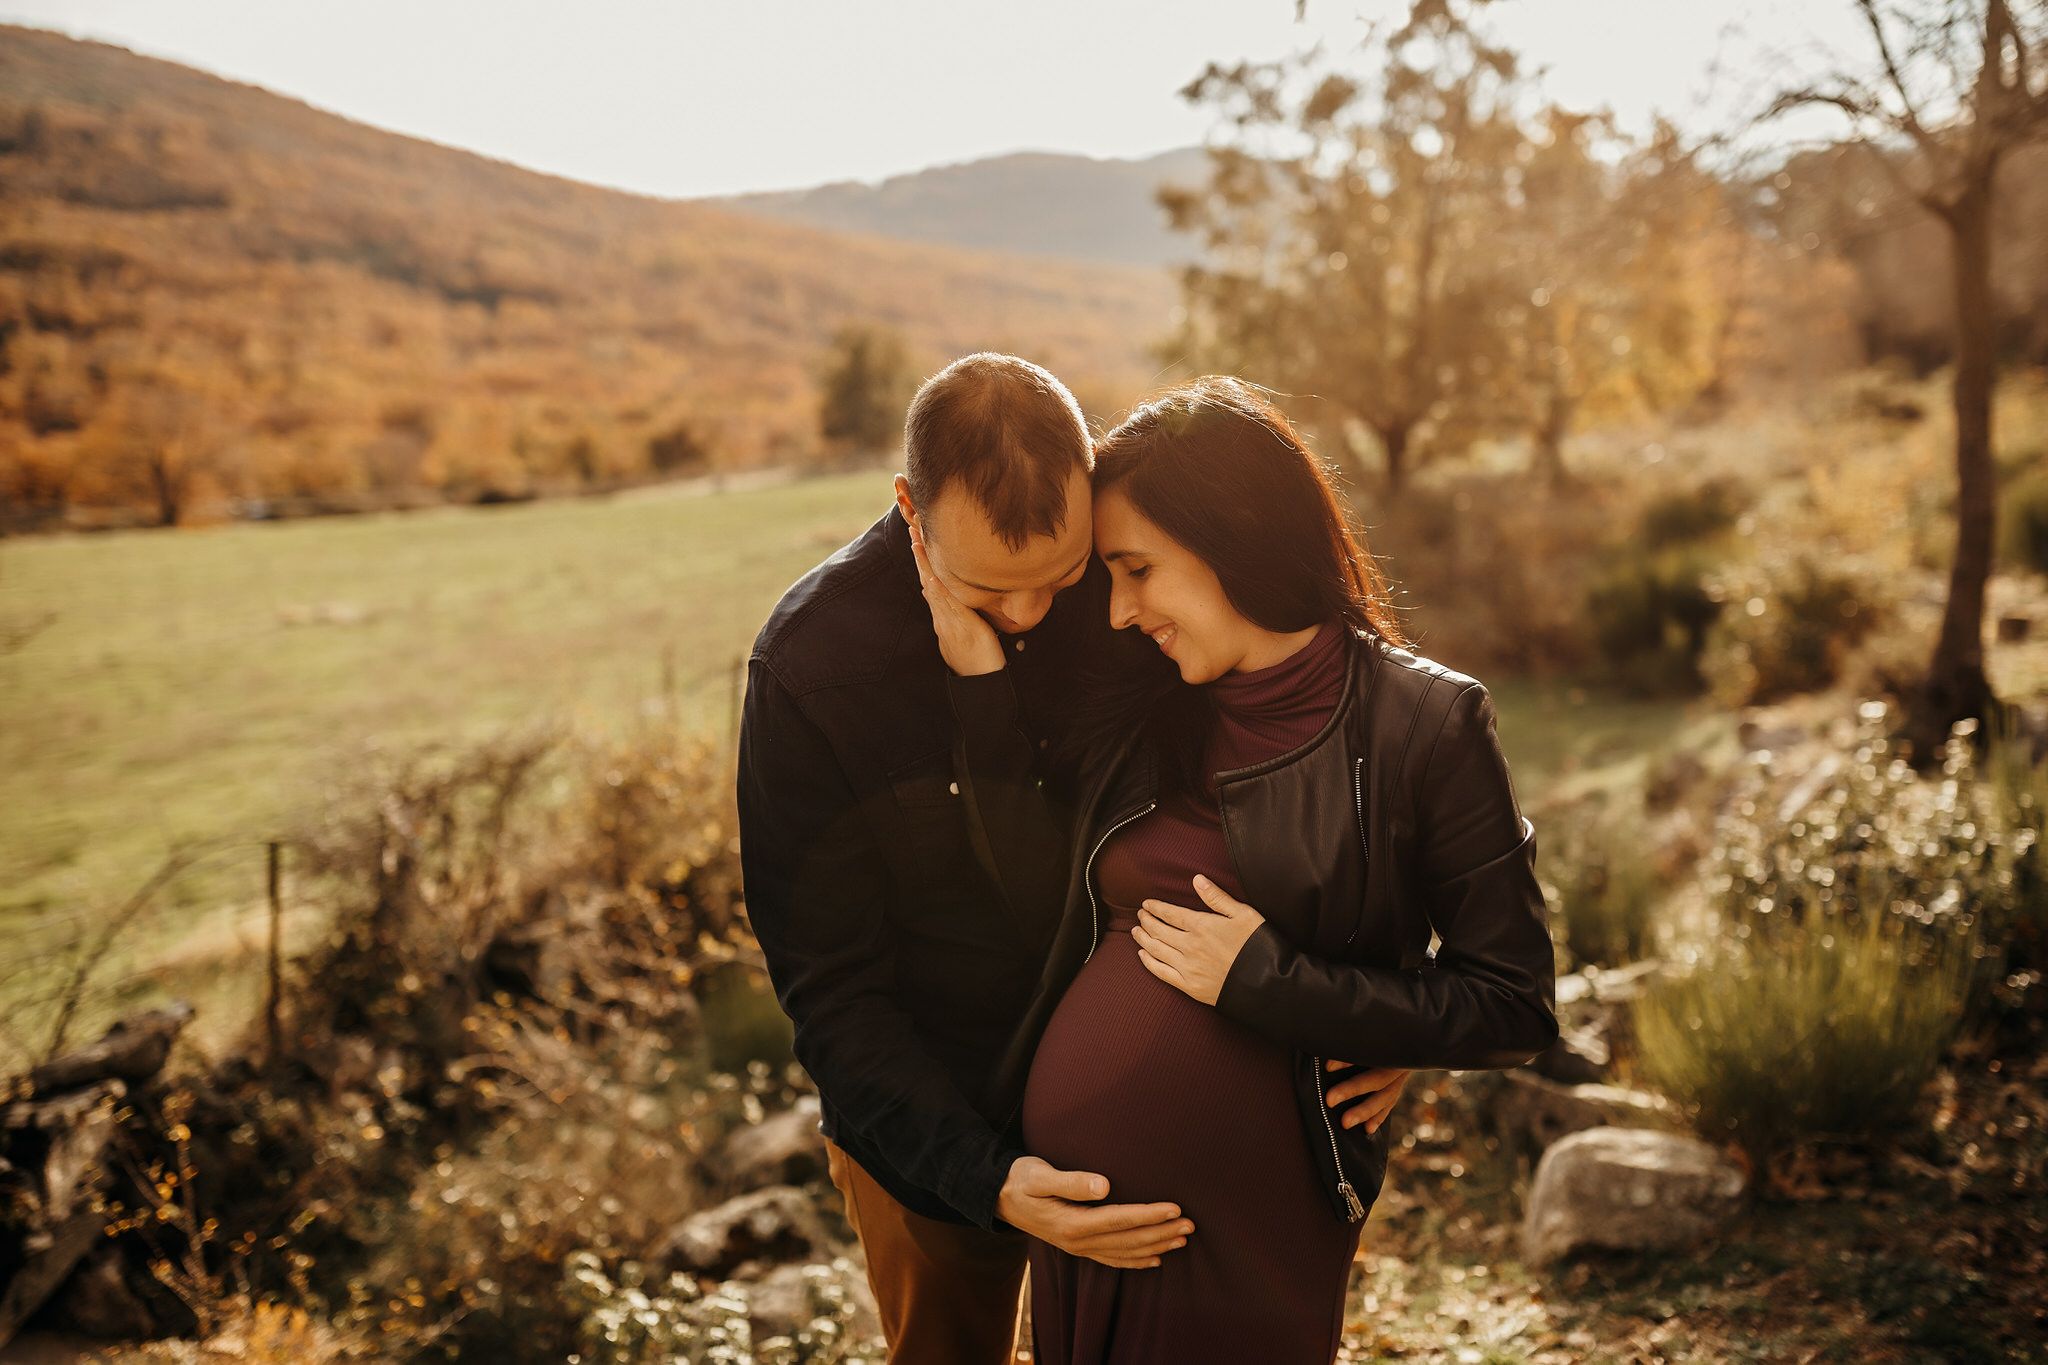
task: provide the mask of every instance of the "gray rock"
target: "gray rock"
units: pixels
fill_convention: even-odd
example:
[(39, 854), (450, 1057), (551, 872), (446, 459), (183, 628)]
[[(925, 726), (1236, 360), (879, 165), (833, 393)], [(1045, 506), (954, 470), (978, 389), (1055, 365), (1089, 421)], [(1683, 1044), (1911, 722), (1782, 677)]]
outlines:
[(118, 1021), (97, 1043), (33, 1067), (28, 1076), (38, 1096), (68, 1090), (111, 1078), (132, 1082), (147, 1080), (162, 1069), (174, 1041), (193, 1013), (192, 1007), (179, 1001), (166, 1009), (143, 1012)]
[(842, 1299), (853, 1311), (847, 1329), (856, 1340), (871, 1341), (881, 1335), (874, 1299), (862, 1270), (850, 1260), (842, 1259), (827, 1265), (782, 1265), (750, 1287), (748, 1294), (750, 1324), (757, 1343), (776, 1337), (794, 1337), (820, 1316), (836, 1316), (843, 1311), (836, 1299)]
[(1621, 1087), (1596, 1084), (1564, 1085), (1538, 1075), (1531, 1071), (1518, 1069), (1503, 1073), (1503, 1082), (1492, 1097), (1491, 1108), (1496, 1131), (1503, 1139), (1533, 1151), (1541, 1151), (1570, 1134), (1600, 1127), (1643, 1127), (1676, 1120), (1676, 1111), (1662, 1096)]
[(738, 1197), (691, 1217), (673, 1229), (656, 1250), (655, 1258), (667, 1266), (721, 1278), (743, 1263), (754, 1260), (781, 1262), (810, 1260), (828, 1252), (830, 1243), (816, 1212), (804, 1191), (787, 1186), (773, 1186)]
[(1679, 1248), (1700, 1240), (1725, 1223), (1739, 1208), (1745, 1181), (1740, 1169), (1710, 1146), (1689, 1137), (1650, 1130), (1600, 1127), (1571, 1134), (1551, 1146), (1541, 1158), (1528, 1196), (1523, 1233), (1524, 1259), (1540, 1265), (1585, 1249), (1640, 1250)]
[(1604, 1079), (1606, 1068), (1611, 1059), (1611, 1051), (1602, 1030), (1594, 1028), (1563, 1031), (1550, 1047), (1528, 1064), (1528, 1070), (1549, 1080), (1568, 1085), (1598, 1083)]
[(61, 1320), (77, 1331), (97, 1339), (130, 1340), (151, 1336), (157, 1325), (149, 1309), (133, 1292), (127, 1282), (122, 1255), (116, 1247), (104, 1243), (73, 1274), (51, 1303)]
[(106, 1079), (86, 1090), (45, 1099), (20, 1101), (0, 1108), (0, 1130), (36, 1130), (46, 1146), (40, 1164), (40, 1176), (25, 1193), (29, 1204), (19, 1221), (21, 1264), (0, 1294), (0, 1346), (4, 1346), (101, 1239), (105, 1218), (91, 1207), (103, 1175), (102, 1159), (116, 1129), (112, 1111), (126, 1089), (119, 1079)]
[(731, 1186), (745, 1190), (773, 1184), (798, 1185), (823, 1177), (826, 1171), (826, 1141), (819, 1130), (820, 1104), (816, 1096), (804, 1095), (791, 1109), (764, 1119), (761, 1123), (737, 1128), (726, 1139), (715, 1165)]
[(785, 1265), (778, 1268), (753, 1285), (748, 1293), (749, 1313), (754, 1337), (759, 1341), (778, 1336), (793, 1336), (815, 1317), (812, 1287), (804, 1265)]

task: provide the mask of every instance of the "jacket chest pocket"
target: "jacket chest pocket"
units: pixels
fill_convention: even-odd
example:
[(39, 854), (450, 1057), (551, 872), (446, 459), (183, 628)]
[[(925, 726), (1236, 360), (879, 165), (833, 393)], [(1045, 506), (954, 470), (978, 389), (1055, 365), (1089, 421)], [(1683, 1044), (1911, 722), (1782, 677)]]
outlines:
[(956, 818), (964, 806), (949, 754), (941, 751), (889, 772), (889, 783), (899, 812), (909, 821), (938, 813), (952, 812)]
[(961, 896), (980, 888), (985, 879), (975, 859), (969, 836), (967, 810), (949, 753), (940, 751), (894, 769), (887, 775), (893, 808), (888, 814), (893, 836), (885, 838), (886, 853), (910, 893), (907, 900), (933, 906), (957, 904)]

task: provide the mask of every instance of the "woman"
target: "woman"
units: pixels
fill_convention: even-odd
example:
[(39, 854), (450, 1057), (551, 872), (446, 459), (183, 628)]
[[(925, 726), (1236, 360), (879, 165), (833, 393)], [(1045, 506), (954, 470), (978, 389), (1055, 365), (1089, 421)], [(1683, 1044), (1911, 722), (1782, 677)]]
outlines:
[(1040, 998), (1015, 1054), (1025, 1147), (1059, 1168), (1103, 1173), (1118, 1201), (1175, 1200), (1195, 1231), (1155, 1267), (1119, 1269), (1034, 1245), (1031, 1299), (1039, 1359), (1051, 1365), (1330, 1361), (1338, 1348), (1350, 1261), (1385, 1168), (1385, 1139), (1351, 1107), (1393, 1068), (1489, 1068), (1521, 1064), (1554, 1040), (1552, 960), (1530, 829), (1519, 813), (1481, 685), (1403, 651), (1373, 563), (1349, 528), (1326, 474), (1281, 414), (1246, 384), (1208, 378), (1146, 404), (1100, 442), (1094, 478), (1094, 545), (1112, 573), (1111, 624), (1150, 636), (1171, 672), (1101, 687), (1082, 765), (1070, 898)]

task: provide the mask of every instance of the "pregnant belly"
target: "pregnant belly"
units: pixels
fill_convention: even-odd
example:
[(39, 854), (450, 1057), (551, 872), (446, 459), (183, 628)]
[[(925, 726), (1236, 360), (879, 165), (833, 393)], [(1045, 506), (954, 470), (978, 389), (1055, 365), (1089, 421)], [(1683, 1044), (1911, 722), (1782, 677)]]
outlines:
[(1093, 1171), (1110, 1179), (1112, 1202), (1172, 1200), (1199, 1221), (1204, 1203), (1225, 1197), (1233, 1204), (1270, 1197), (1290, 1205), (1314, 1195), (1315, 1177), (1293, 1099), (1288, 1052), (1151, 975), (1128, 932), (1109, 932), (1059, 1005), (1040, 1044), (1028, 1080), (1023, 1115), (1027, 1149), (1062, 1169)]

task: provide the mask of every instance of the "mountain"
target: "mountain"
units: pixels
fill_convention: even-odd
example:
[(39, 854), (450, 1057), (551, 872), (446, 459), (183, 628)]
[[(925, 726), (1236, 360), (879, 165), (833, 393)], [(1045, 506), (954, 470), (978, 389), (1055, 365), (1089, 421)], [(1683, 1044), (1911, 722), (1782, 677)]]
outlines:
[(1065, 377), (1094, 412), (1128, 405), (1156, 372), (1145, 348), (1167, 328), (1174, 290), (1164, 271), (848, 236), (698, 202), (661, 201), (575, 183), (351, 122), (284, 97), (120, 49), (32, 29), (0, 26), (0, 517), (112, 521), (174, 498), (235, 497), (340, 506), (510, 495), (635, 480), (655, 467), (720, 469), (805, 461), (816, 456), (816, 370), (836, 328), (852, 323), (893, 326), (926, 368), (971, 349), (998, 347), (1032, 355)]
[(1207, 175), (1203, 151), (1188, 147), (1141, 160), (1097, 159), (1031, 151), (892, 177), (876, 185), (847, 181), (805, 190), (735, 196), (709, 202), (744, 212), (839, 231), (1061, 258), (1159, 267), (1192, 258), (1195, 245), (1186, 235), (1172, 232), (1154, 196), (1163, 183), (1195, 185)]

